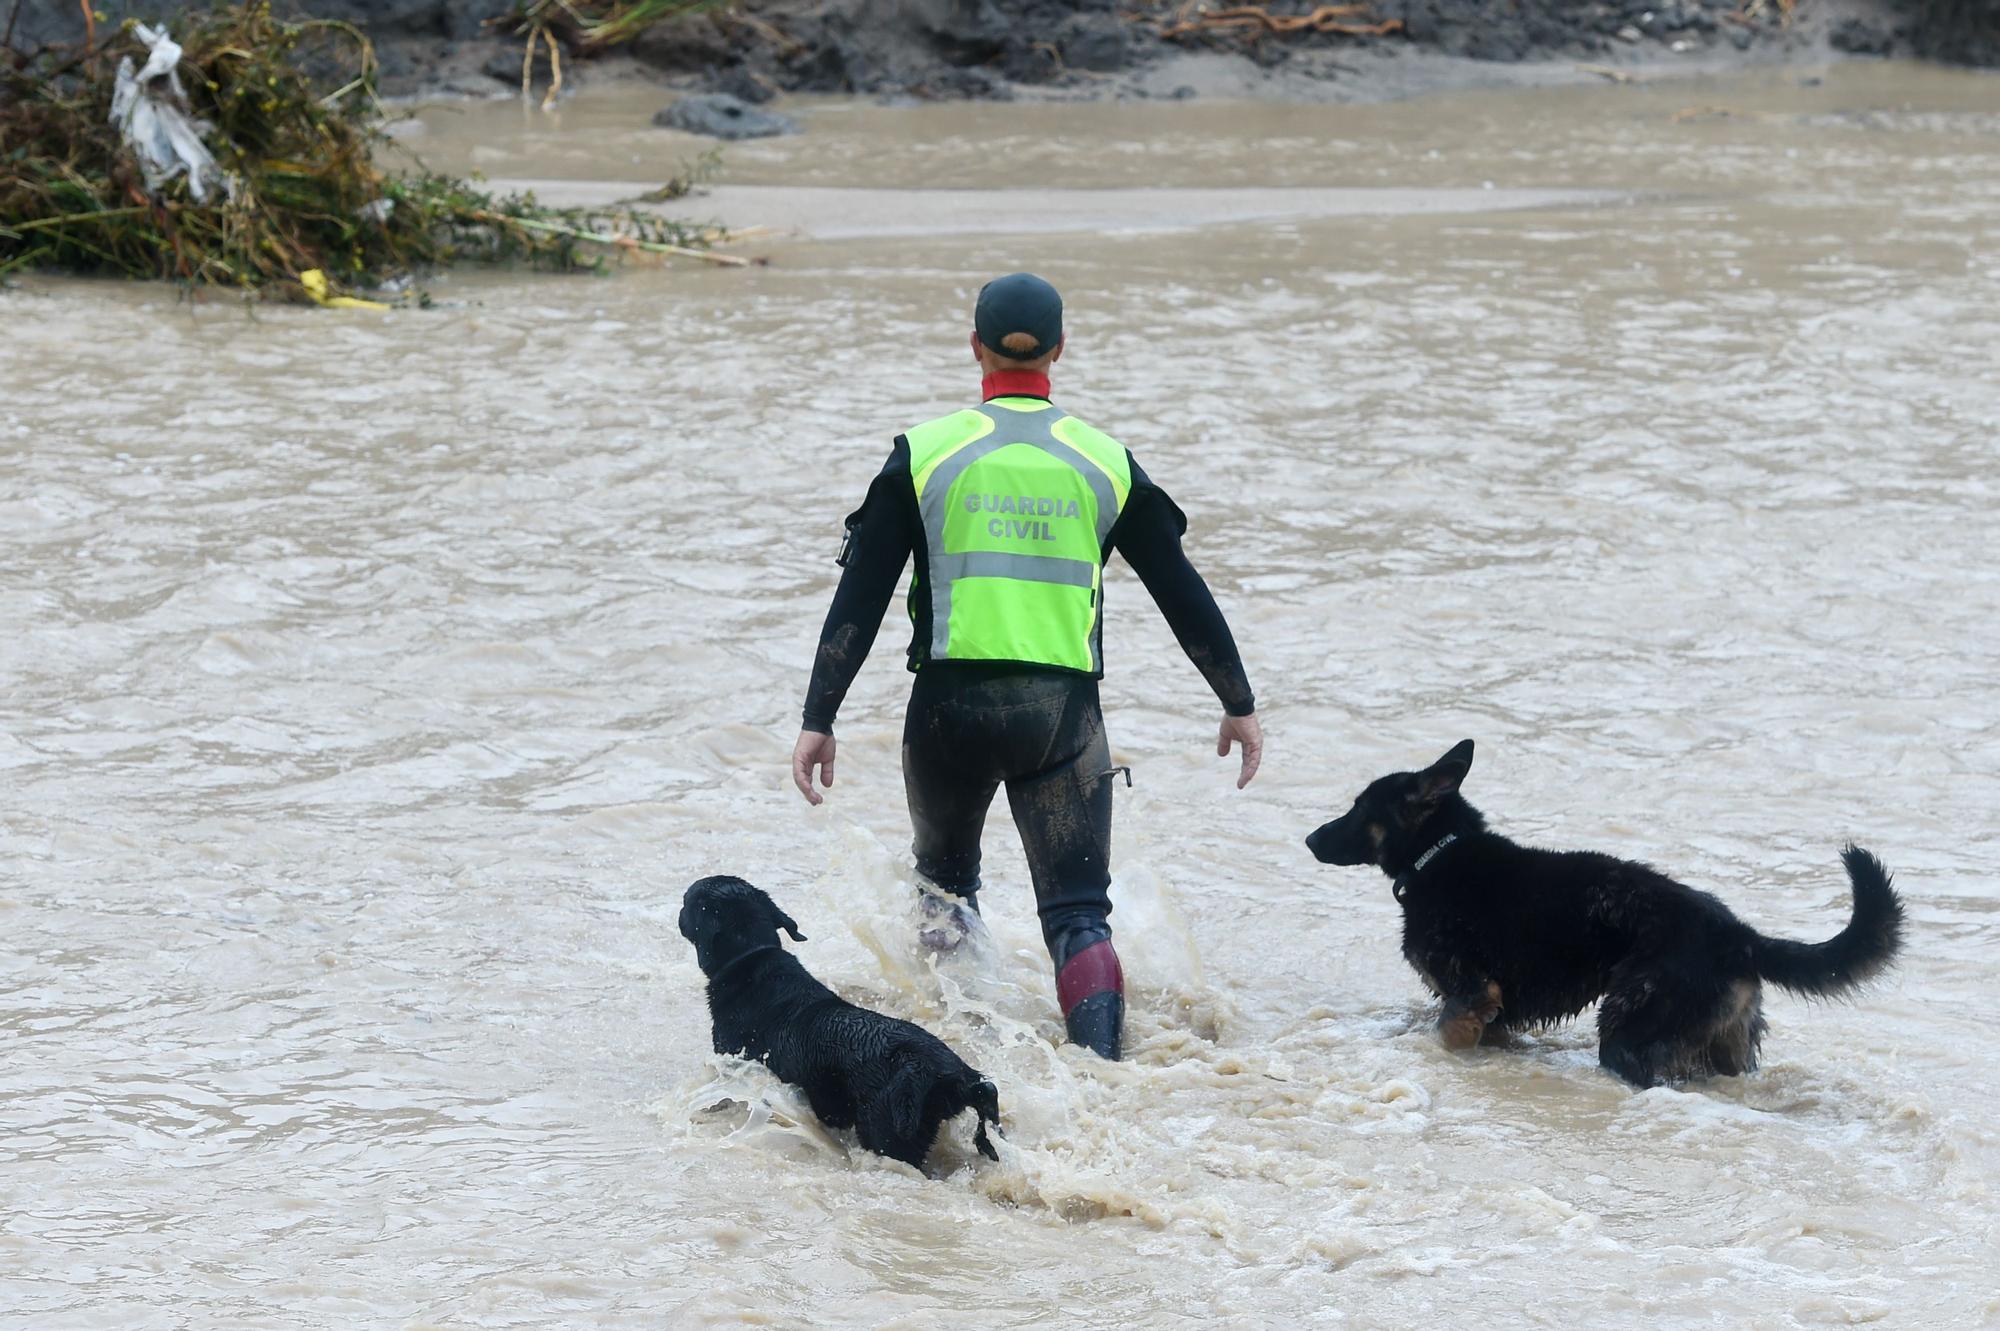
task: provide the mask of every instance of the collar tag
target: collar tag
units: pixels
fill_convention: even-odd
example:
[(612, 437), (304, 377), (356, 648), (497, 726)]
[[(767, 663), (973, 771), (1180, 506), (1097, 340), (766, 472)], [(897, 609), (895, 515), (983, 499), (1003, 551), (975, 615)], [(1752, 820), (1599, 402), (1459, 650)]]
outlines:
[(1458, 840), (1456, 833), (1449, 833), (1415, 860), (1411, 873), (1420, 872), (1438, 853)]
[(1419, 872), (1441, 851), (1458, 840), (1456, 833), (1449, 833), (1421, 855), (1410, 869), (1399, 875), (1392, 881), (1392, 893), (1396, 901), (1401, 903), (1404, 899), (1412, 879)]

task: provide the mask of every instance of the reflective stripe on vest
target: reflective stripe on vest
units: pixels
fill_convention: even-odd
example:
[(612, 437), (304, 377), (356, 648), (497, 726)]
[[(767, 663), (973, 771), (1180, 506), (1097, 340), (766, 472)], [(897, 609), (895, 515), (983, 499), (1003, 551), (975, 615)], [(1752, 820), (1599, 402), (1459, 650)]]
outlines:
[(1033, 399), (998, 399), (910, 431), (912, 477), (927, 540), (926, 586), (912, 586), (912, 599), (928, 593), (931, 611), (930, 660), (1017, 660), (1094, 672), (1101, 670), (1101, 572), (1105, 544), (1130, 488), (1129, 464), (1121, 446), (1049, 404)]

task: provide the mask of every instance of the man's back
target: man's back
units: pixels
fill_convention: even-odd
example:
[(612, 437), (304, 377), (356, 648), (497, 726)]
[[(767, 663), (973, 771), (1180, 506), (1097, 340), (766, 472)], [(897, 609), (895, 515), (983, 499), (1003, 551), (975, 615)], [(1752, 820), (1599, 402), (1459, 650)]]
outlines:
[(926, 423), (906, 432), (910, 480), (923, 537), (914, 550), (919, 568), (911, 590), (911, 614), (921, 627), (917, 637), (918, 664), (958, 661), (1007, 662), (1101, 674), (1101, 577), (1112, 531), (1131, 491), (1131, 459), (1119, 443), (1041, 397), (1007, 396)]

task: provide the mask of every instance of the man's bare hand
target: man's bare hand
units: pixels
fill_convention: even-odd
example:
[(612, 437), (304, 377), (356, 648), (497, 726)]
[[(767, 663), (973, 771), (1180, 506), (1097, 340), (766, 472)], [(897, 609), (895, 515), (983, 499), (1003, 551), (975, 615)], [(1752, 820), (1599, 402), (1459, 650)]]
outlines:
[(820, 785), (830, 789), (833, 784), (836, 753), (836, 742), (833, 736), (808, 730), (802, 730), (795, 744), (791, 766), (794, 783), (810, 805), (819, 806), (825, 799), (813, 786), (812, 775), (814, 767), (818, 766)]
[(1237, 784), (1238, 790), (1246, 787), (1255, 776), (1261, 764), (1264, 742), (1259, 721), (1254, 714), (1241, 717), (1225, 715), (1220, 726), (1217, 750), (1219, 756), (1229, 756), (1233, 742), (1240, 742), (1242, 746), (1241, 766)]

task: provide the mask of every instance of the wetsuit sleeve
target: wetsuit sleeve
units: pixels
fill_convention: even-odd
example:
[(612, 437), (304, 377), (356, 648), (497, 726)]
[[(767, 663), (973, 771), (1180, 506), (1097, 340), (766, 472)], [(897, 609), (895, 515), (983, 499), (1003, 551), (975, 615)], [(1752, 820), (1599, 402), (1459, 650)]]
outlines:
[(803, 729), (830, 734), (838, 708), (867, 657), (914, 546), (916, 517), (910, 488), (907, 444), (899, 438), (890, 458), (873, 482), (862, 506), (845, 519), (846, 538), (841, 557), (843, 570), (821, 633), (803, 711)]
[(1187, 558), (1180, 542), (1187, 526), (1186, 517), (1169, 496), (1150, 481), (1135, 459), (1131, 461), (1132, 488), (1109, 541), (1125, 558), (1151, 594), (1184, 651), (1205, 677), (1229, 716), (1246, 716), (1255, 711), (1255, 700), (1230, 629), (1204, 580)]

